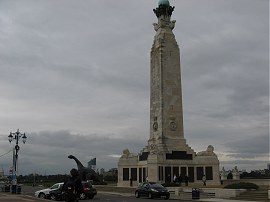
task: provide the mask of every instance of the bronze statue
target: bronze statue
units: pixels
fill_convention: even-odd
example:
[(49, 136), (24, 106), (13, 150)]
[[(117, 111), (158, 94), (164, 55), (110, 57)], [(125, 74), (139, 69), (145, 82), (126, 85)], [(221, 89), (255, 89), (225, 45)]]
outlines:
[(69, 155), (68, 158), (70, 159), (74, 159), (77, 165), (78, 170), (80, 174), (82, 180), (84, 181), (91, 180), (96, 181), (100, 181), (100, 177), (99, 176), (93, 169), (86, 167), (84, 167), (80, 161), (74, 156), (73, 155)]

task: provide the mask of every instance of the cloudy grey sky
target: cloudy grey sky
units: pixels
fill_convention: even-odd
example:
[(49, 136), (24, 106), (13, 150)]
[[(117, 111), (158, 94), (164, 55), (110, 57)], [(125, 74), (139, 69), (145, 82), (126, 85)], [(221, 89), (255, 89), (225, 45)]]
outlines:
[[(21, 149), (19, 153), (19, 170), (21, 174), (33, 173), (46, 174), (67, 173), (76, 163), (66, 157), (70, 154), (76, 155), (86, 166), (90, 158), (97, 157), (97, 168), (108, 168), (117, 167), (118, 157), (125, 148), (136, 154), (146, 145), (149, 137), (150, 75), (150, 51), (155, 33), (152, 24), (158, 21), (152, 10), (157, 7), (158, 0), (115, 1), (103, 0), (0, 0), (0, 165), (7, 174), (12, 162), (12, 153), (7, 153), (13, 148), (7, 137), (10, 131), (15, 132), (18, 128), (28, 136), (26, 145), (20, 143)], [(176, 20), (175, 35), (181, 50), (181, 58), (185, 137), (189, 145), (197, 152), (204, 150), (211, 143), (214, 147), (222, 166), (229, 170), (236, 166), (240, 169), (264, 169), (269, 159), (269, 0), (169, 0), (175, 9), (171, 20)]]

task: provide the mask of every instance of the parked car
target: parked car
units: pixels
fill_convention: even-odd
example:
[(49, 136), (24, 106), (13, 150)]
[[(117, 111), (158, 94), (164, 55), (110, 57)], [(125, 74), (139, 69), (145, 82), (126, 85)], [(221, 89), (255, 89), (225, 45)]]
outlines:
[(49, 192), (49, 196), (46, 198), (56, 201), (61, 201), (65, 200), (65, 196), (63, 192), (63, 186), (62, 186), (57, 189), (52, 190)]
[(40, 190), (35, 192), (35, 196), (39, 198), (43, 198), (48, 199), (50, 198), (50, 191), (57, 190), (61, 189), (64, 183), (62, 181), (61, 183), (57, 183), (52, 186), (52, 187), (45, 189)]
[(163, 198), (168, 199), (170, 198), (170, 194), (168, 190), (160, 184), (152, 182), (144, 182), (139, 184), (135, 191), (135, 197), (138, 198), (142, 196), (144, 196), (150, 198), (158, 198), (165, 197)]
[[(83, 181), (82, 183), (83, 187), (83, 192), (79, 195), (79, 199), (82, 200), (87, 199), (85, 198), (93, 199), (97, 192), (96, 188), (93, 186), (91, 182), (87, 181)], [(65, 195), (61, 185), (61, 187), (58, 188), (60, 189), (55, 189), (50, 191), (49, 193), (49, 197), (48, 198), (52, 200), (65, 200)]]
[(83, 187), (84, 191), (85, 192), (81, 193), (79, 198), (82, 200), (87, 199), (85, 198), (93, 199), (96, 194), (97, 194), (97, 190), (96, 189), (92, 183), (88, 181), (84, 182), (82, 182)]

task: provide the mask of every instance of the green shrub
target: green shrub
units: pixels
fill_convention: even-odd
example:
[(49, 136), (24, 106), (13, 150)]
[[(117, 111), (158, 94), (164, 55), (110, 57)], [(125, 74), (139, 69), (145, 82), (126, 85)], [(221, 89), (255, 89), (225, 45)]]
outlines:
[(236, 183), (225, 186), (224, 188), (229, 189), (255, 189), (257, 190), (259, 188), (258, 185), (254, 184), (255, 183), (251, 183), (239, 182), (241, 183)]
[(94, 180), (93, 185), (107, 185), (107, 182), (95, 182)]
[(161, 184), (165, 187), (177, 187), (181, 186), (177, 183), (167, 183), (169, 182)]

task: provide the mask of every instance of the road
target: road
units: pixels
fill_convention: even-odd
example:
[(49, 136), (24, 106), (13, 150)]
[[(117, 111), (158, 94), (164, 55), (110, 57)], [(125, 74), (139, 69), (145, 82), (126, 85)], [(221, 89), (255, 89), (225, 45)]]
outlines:
[[(95, 199), (80, 200), (80, 202), (88, 202), (92, 201), (107, 202), (155, 202), (166, 201), (187, 202), (194, 201), (215, 202), (248, 202), (246, 201), (233, 200), (229, 200), (214, 198), (209, 199), (191, 200), (193, 199), (186, 200), (174, 199), (172, 198), (168, 200), (162, 199), (158, 199), (138, 198), (134, 198), (136, 197), (130, 194), (123, 195), (125, 194), (108, 193), (102, 192), (98, 192), (98, 194), (93, 198)], [(43, 188), (39, 187), (29, 187), (25, 186), (23, 187), (22, 188), (22, 194), (14, 194), (3, 192), (0, 191), (0, 202), (49, 202), (52, 200), (41, 199), (34, 197), (34, 192)]]
[[(123, 196), (110, 194), (105, 194), (101, 193), (103, 194), (99, 194), (93, 199), (88, 199), (83, 201), (88, 202), (92, 201), (107, 202), (151, 202), (157, 202), (164, 201), (164, 199), (153, 199), (149, 200), (148, 198), (140, 198), (138, 199), (134, 197)], [(8, 194), (10, 195), (0, 195), (0, 202), (45, 202), (47, 201), (48, 202), (52, 200), (41, 199), (24, 195), (14, 195)], [(79, 201), (82, 202), (82, 200)], [(183, 202), (185, 201), (180, 201)]]
[[(22, 192), (22, 194), (13, 194), (2, 192), (0, 192), (0, 202), (47, 202), (45, 201), (49, 202), (51, 200), (39, 199), (33, 196), (35, 191), (41, 189), (37, 187), (23, 187)], [(168, 201), (168, 200), (160, 199), (153, 199), (149, 200), (148, 198), (136, 198), (133, 196), (123, 196), (115, 194), (101, 193), (97, 192), (99, 193), (93, 198), (95, 199), (90, 199), (84, 200), (85, 202), (90, 201), (109, 202), (153, 202)], [(182, 199), (181, 202), (185, 202)], [(178, 200), (173, 200), (176, 201), (180, 201)], [(169, 200), (170, 201), (172, 201), (172, 199)], [(82, 200), (79, 201), (82, 202)]]
[[(140, 198), (138, 199), (134, 197), (121, 196), (119, 195), (105, 194), (101, 193), (103, 194), (99, 194), (93, 199), (88, 199), (83, 201), (88, 202), (92, 201), (107, 202), (157, 202), (164, 201), (164, 199), (153, 199), (149, 200), (148, 198)], [(49, 202), (51, 200), (41, 199), (40, 199), (33, 197), (22, 195), (15, 195), (17, 196), (12, 195), (4, 196), (4, 197), (0, 195), (0, 202), (47, 202), (45, 201)], [(173, 201), (171, 200), (165, 200), (168, 201)], [(81, 199), (80, 202), (83, 202)], [(184, 202), (182, 199), (181, 202)], [(176, 201), (178, 200), (173, 200)]]

